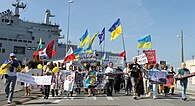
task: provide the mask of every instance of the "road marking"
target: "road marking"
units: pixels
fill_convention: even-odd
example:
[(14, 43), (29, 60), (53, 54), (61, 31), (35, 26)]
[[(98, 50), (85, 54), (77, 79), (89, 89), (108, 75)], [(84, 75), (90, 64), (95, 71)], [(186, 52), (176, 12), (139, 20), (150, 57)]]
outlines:
[(114, 98), (110, 97), (105, 97), (109, 100), (114, 100)]
[(56, 100), (52, 103), (57, 103), (61, 101), (62, 100)]
[(74, 100), (75, 97), (64, 97), (64, 99), (69, 100)]
[(98, 99), (94, 96), (95, 97), (87, 97), (87, 100), (94, 100)]
[(186, 96), (192, 99), (195, 99), (195, 97), (193, 96), (188, 96), (190, 95)]

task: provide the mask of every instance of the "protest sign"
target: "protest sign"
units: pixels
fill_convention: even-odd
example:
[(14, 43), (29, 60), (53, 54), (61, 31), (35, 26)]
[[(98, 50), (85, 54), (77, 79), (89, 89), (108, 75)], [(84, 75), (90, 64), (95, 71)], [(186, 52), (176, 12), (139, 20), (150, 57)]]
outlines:
[(33, 77), (30, 75), (19, 72), (17, 74), (17, 81), (22, 82), (28, 83), (31, 84), (36, 84), (36, 83)]
[(42, 85), (51, 85), (51, 82), (52, 76), (33, 76), (26, 74), (18, 72), (17, 75), (17, 81), (21, 82), (30, 83), (28, 84)]
[(173, 86), (174, 84), (174, 75), (167, 75), (166, 82), (167, 83), (162, 86)]
[(138, 56), (134, 56), (137, 57), (137, 63), (141, 65), (148, 63), (148, 60), (145, 54), (144, 53)]
[(107, 63), (112, 62), (113, 62), (113, 66), (118, 66), (123, 67), (124, 65), (124, 57), (114, 56), (109, 56), (109, 62)]
[(143, 50), (143, 53), (145, 53), (148, 60), (148, 64), (155, 64), (156, 62), (156, 51), (154, 50)]
[(166, 79), (167, 75), (166, 77), (166, 72), (158, 71), (150, 71), (148, 78), (152, 84), (166, 84)]
[(68, 71), (71, 73), (65, 73), (67, 74), (65, 78), (64, 86), (64, 90), (67, 91), (72, 91), (74, 85), (75, 79), (75, 72), (72, 72)]
[(52, 76), (31, 76), (33, 77), (36, 84), (39, 85), (51, 85), (51, 82)]

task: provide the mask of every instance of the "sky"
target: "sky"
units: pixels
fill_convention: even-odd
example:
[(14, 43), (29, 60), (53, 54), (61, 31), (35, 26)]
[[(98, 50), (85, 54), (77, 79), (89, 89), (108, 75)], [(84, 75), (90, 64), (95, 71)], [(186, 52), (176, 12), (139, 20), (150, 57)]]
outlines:
[[(185, 0), (74, 0), (74, 3), (70, 5), (71, 12), (70, 19), (70, 36), (71, 44), (79, 45), (79, 39), (84, 33), (88, 28), (91, 38), (97, 31), (101, 32), (104, 26), (106, 29), (106, 43), (105, 50), (117, 53), (119, 53), (123, 51), (122, 39), (120, 35), (117, 39), (111, 41), (109, 40), (111, 35), (108, 30), (115, 21), (120, 17), (124, 36), (125, 40), (125, 45), (127, 53), (127, 59), (132, 61), (132, 57), (138, 55), (137, 48), (138, 40), (143, 37), (149, 34), (152, 36), (152, 41), (153, 45), (152, 49), (156, 50), (157, 56), (157, 61), (165, 60), (168, 63), (176, 67), (180, 66), (181, 60), (181, 53), (180, 38), (176, 36), (179, 35), (182, 29), (184, 33), (184, 52), (185, 60), (192, 59), (192, 55), (195, 55), (194, 49), (195, 35), (195, 1), (193, 0), (183, 1)], [(67, 28), (68, 14), (68, 0), (20, 0), (27, 4), (27, 8), (23, 10), (20, 10), (20, 18), (24, 20), (38, 23), (42, 23), (44, 20), (44, 14), (46, 9), (50, 9), (51, 13), (56, 17), (51, 19), (51, 22), (59, 24), (62, 30), (61, 35), (65, 35), (65, 38), (59, 41), (66, 43)], [(0, 11), (10, 9), (14, 12), (14, 8), (10, 5), (16, 1), (14, 0), (0, 0)], [(93, 44), (93, 49), (100, 50), (99, 41), (97, 37)]]

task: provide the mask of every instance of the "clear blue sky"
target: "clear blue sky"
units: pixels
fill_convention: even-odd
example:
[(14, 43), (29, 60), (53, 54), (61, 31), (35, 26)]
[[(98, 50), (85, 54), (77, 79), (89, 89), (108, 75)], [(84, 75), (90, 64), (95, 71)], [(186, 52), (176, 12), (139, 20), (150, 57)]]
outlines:
[[(71, 6), (70, 36), (70, 40), (71, 40), (73, 44), (79, 45), (79, 38), (82, 36), (86, 29), (88, 29), (91, 36), (97, 31), (101, 31), (103, 27), (109, 28), (116, 20), (120, 16), (121, 20), (127, 53), (128, 60), (132, 59), (133, 56), (137, 55), (137, 40), (144, 36), (148, 34), (152, 34), (153, 49), (155, 49), (157, 53), (157, 61), (166, 60), (171, 64), (175, 66), (179, 66), (181, 60), (180, 51), (180, 39), (175, 36), (179, 34), (182, 28), (184, 32), (184, 45), (185, 59), (191, 59), (193, 54), (194, 56), (195, 54), (194, 44), (195, 40), (195, 0), (145, 0), (74, 0), (74, 2)], [(43, 22), (45, 10), (49, 8), (53, 14), (57, 16), (52, 19), (52, 23), (56, 23), (59, 24), (61, 29), (63, 30), (61, 34), (66, 36), (67, 26), (68, 0), (20, 0), (27, 4), (27, 9), (20, 11), (21, 15), (20, 19), (23, 19), (34, 22)], [(110, 33), (107, 31), (106, 34), (106, 51), (119, 52), (123, 51), (121, 39), (121, 36), (113, 41), (109, 41), (110, 37)], [(3, 11), (7, 9), (15, 10), (10, 4), (16, 0), (0, 0), (0, 11)], [(101, 50), (100, 49), (98, 38), (96, 38), (94, 43), (93, 48), (97, 50)], [(65, 43), (65, 39), (60, 41)]]

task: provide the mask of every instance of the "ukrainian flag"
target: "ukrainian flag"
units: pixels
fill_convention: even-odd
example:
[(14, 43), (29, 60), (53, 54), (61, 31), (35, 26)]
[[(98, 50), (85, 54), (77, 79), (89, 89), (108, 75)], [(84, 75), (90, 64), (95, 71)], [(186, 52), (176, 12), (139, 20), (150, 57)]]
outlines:
[(88, 33), (88, 30), (86, 30), (85, 34), (79, 39), (80, 41), (80, 47), (81, 49), (84, 45), (85, 47), (85, 45), (90, 39), (90, 37)]
[(147, 35), (149, 36), (146, 36), (142, 38), (139, 40), (138, 41), (139, 44), (138, 44), (137, 48), (152, 48), (151, 35)]
[(93, 42), (96, 37), (97, 36), (99, 32), (97, 32), (97, 34), (96, 32), (90, 41), (87, 49), (86, 48), (86, 52), (91, 53), (93, 52), (92, 47)]
[(116, 22), (112, 25), (108, 31), (112, 32), (111, 33), (111, 37), (110, 40), (113, 40), (117, 38), (122, 32), (122, 28), (120, 20), (120, 18), (118, 18)]
[(80, 56), (80, 54), (83, 50), (83, 48), (78, 48), (78, 49), (74, 51), (75, 58), (78, 59)]

